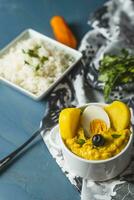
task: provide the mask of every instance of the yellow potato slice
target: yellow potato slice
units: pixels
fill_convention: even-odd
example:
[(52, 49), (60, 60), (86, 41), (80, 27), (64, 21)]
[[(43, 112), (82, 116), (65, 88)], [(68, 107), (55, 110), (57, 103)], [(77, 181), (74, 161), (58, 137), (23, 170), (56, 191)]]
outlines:
[(108, 114), (111, 121), (113, 127), (116, 131), (120, 131), (126, 129), (130, 124), (130, 122), (131, 116), (129, 107), (124, 103), (120, 101), (114, 101), (114, 102), (104, 108), (107, 113)]
[(79, 125), (80, 116), (81, 110), (78, 108), (66, 108), (62, 110), (59, 117), (59, 125), (60, 133), (63, 139), (73, 138), (77, 133), (77, 129)]

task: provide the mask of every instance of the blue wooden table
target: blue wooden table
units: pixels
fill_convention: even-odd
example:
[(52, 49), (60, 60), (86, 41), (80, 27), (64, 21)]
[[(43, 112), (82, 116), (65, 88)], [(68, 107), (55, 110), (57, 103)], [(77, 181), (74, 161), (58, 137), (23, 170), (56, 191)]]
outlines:
[[(5, 170), (0, 175), (0, 200), (14, 200), (16, 199), (21, 200), (52, 200), (56, 199), (61, 200), (80, 199), (78, 191), (70, 183), (49, 153), (43, 141), (40, 138), (32, 145)], [(52, 31), (49, 23), (50, 19), (53, 15), (62, 15), (67, 20), (79, 41), (82, 37), (89, 29), (87, 22), (90, 13), (103, 4), (105, 0), (63, 0), (0, 0), (0, 48), (2, 48), (22, 31), (28, 28), (32, 28), (51, 37), (53, 37)], [(44, 112), (46, 103), (45, 102), (45, 97), (41, 102), (36, 102), (10, 88), (2, 83), (0, 83), (0, 158), (1, 158), (9, 153), (26, 140), (38, 127)]]

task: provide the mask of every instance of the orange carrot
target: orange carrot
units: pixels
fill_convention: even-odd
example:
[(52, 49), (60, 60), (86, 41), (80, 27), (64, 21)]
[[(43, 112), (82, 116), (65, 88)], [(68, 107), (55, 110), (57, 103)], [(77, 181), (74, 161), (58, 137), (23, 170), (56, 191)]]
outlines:
[(77, 47), (77, 41), (74, 35), (70, 29), (68, 25), (64, 19), (63, 17), (59, 16), (55, 16), (51, 19), (50, 23), (53, 30), (54, 35), (57, 41), (58, 41), (70, 47), (75, 48)]

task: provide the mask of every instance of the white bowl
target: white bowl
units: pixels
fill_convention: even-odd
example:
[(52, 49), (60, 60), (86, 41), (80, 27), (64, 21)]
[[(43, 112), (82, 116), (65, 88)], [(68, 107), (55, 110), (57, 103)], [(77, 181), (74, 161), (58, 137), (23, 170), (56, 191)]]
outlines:
[[(105, 160), (87, 160), (80, 157), (71, 152), (66, 146), (63, 141), (60, 135), (59, 130), (59, 126), (55, 127), (55, 131), (53, 128), (52, 132), (58, 132), (59, 136), (60, 143), (63, 155), (66, 163), (71, 171), (72, 172), (77, 176), (79, 176), (83, 178), (86, 178), (90, 180), (97, 181), (103, 181), (114, 178), (115, 177), (125, 170), (129, 163), (131, 158), (131, 153), (133, 141), (133, 132), (130, 136), (130, 138), (126, 146), (120, 153), (115, 156)], [(96, 105), (103, 106), (105, 105), (103, 104), (99, 104), (99, 103)], [(91, 103), (87, 105), (94, 105), (94, 103)]]
[(57, 78), (57, 80), (52, 83), (47, 90), (43, 91), (42, 94), (38, 95), (33, 94), (33, 93), (10, 81), (2, 77), (0, 77), (0, 80), (4, 81), (4, 83), (5, 83), (19, 91), (35, 100), (41, 100), (44, 96), (48, 94), (53, 87), (71, 70), (81, 58), (82, 56), (81, 52), (78, 51), (67, 46), (62, 44), (59, 42), (44, 35), (32, 29), (27, 29), (18, 36), (4, 48), (0, 51), (0, 57), (1, 57), (6, 54), (8, 54), (9, 49), (15, 46), (15, 45), (23, 40), (36, 37), (36, 38), (40, 38), (41, 40), (45, 42), (49, 42), (53, 47), (55, 47), (60, 50), (65, 52), (66, 53), (70, 55), (74, 58), (74, 62), (65, 70), (61, 76)]

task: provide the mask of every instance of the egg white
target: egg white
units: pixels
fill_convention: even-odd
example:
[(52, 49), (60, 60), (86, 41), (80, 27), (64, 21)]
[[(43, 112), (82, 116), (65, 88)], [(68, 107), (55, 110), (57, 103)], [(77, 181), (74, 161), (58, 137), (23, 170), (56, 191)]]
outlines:
[(83, 112), (81, 117), (81, 121), (82, 127), (83, 127), (85, 131), (87, 136), (90, 136), (90, 122), (96, 119), (98, 119), (103, 120), (106, 124), (109, 129), (110, 127), (110, 120), (107, 113), (105, 111), (101, 106), (91, 105), (89, 106), (87, 106)]

